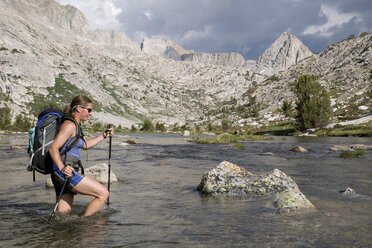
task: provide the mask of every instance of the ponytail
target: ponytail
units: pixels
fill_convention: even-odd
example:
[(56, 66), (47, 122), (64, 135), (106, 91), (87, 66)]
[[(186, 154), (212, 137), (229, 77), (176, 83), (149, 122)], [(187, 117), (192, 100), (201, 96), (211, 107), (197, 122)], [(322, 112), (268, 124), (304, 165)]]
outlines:
[(71, 117), (72, 115), (71, 106), (69, 105), (67, 105), (65, 106), (63, 111), (64, 115), (69, 116)]

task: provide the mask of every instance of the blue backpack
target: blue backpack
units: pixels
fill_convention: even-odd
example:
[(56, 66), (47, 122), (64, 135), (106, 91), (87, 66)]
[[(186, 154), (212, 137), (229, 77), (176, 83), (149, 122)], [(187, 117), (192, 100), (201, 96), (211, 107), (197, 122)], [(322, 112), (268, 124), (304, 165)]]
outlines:
[(76, 127), (76, 135), (73, 140), (69, 143), (63, 153), (61, 153), (61, 156), (65, 155), (74, 146), (78, 143), (79, 139), (83, 137), (83, 134), (80, 127), (74, 118), (70, 117), (64, 116), (62, 111), (57, 109), (45, 109), (39, 114), (37, 123), (35, 127), (29, 130), (29, 145), (28, 152), (30, 156), (30, 162), (27, 168), (28, 171), (33, 171), (33, 179), (35, 182), (35, 170), (43, 174), (51, 174), (53, 171), (53, 161), (49, 153), (49, 149), (60, 129), (61, 125), (64, 120), (69, 120), (74, 122)]

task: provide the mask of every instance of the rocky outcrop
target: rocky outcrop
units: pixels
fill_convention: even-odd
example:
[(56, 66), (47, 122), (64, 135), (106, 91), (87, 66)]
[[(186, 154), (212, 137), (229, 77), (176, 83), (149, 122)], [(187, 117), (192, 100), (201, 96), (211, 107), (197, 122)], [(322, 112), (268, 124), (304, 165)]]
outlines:
[(187, 50), (181, 47), (181, 46), (170, 40), (154, 39), (148, 38), (144, 38), (142, 42), (140, 47), (141, 51), (149, 54), (171, 59), (176, 60), (181, 60), (181, 57), (189, 54), (193, 54), (195, 52), (191, 50)]
[(252, 67), (252, 62), (250, 61), (246, 62), (243, 56), (238, 53), (234, 52), (228, 53), (196, 53), (192, 50), (187, 50), (181, 47), (181, 46), (170, 40), (154, 39), (149, 38), (145, 38), (141, 44), (141, 51), (151, 55), (154, 55), (165, 58), (180, 61), (188, 61), (194, 63), (200, 63), (210, 65), (217, 65), (237, 67), (241, 67), (245, 65)]
[[(295, 43), (289, 34), (282, 35), (288, 40), (276, 46), (270, 56), (262, 56), (257, 68), (254, 60), (245, 61), (238, 53), (197, 53), (183, 48), (170, 40), (145, 39), (141, 49), (140, 44), (132, 41), (123, 33), (103, 30), (91, 30), (85, 17), (74, 7), (61, 5), (51, 0), (0, 0), (0, 95), (0, 107), (7, 106), (11, 108), (13, 121), (17, 115), (27, 112), (33, 113), (29, 117), (35, 121), (34, 114), (40, 105), (50, 102), (55, 102), (62, 106), (75, 94), (87, 94), (95, 102), (93, 122), (108, 122), (128, 128), (141, 122), (144, 118), (155, 119), (169, 126), (176, 123), (182, 125), (188, 122), (192, 125), (206, 126), (205, 113), (211, 113), (210, 122), (218, 125), (223, 111), (234, 124), (255, 123), (257, 127), (267, 124), (281, 106), (284, 100), (294, 101), (294, 97), (290, 84), (303, 74), (316, 75), (319, 82), (328, 90), (338, 89), (334, 97), (335, 109), (346, 111), (350, 104), (360, 107), (357, 112), (368, 111), (362, 106), (367, 106), (370, 87), (370, 67), (372, 56), (372, 33), (333, 44), (320, 54), (301, 60), (301, 49), (297, 56), (293, 56)], [(250, 97), (255, 97), (256, 103), (263, 107), (260, 111), (260, 120), (251, 117), (246, 118), (240, 113), (247, 110)], [(277, 64), (290, 65), (290, 61), (298, 63), (272, 77), (258, 73), (261, 66), (265, 69), (272, 63), (277, 72)], [(363, 120), (368, 123), (370, 116)], [(289, 61), (283, 62), (282, 57)]]
[(63, 6), (59, 4), (52, 0), (38, 0), (18, 1), (12, 0), (10, 1), (1, 1), (0, 4), (3, 8), (7, 8), (13, 10), (17, 10), (20, 15), (29, 16), (32, 18), (36, 15), (40, 18), (38, 21), (45, 25), (54, 26), (68, 30), (72, 32), (80, 34), (84, 34), (91, 29), (87, 20), (83, 14), (76, 8), (70, 5)]
[(244, 58), (241, 54), (234, 52), (230, 53), (193, 53), (182, 55), (181, 58), (182, 61), (189, 61), (195, 63), (201, 63), (211, 65), (218, 65), (227, 66), (238, 67), (242, 67), (246, 62)]
[(140, 44), (131, 40), (123, 33), (119, 33), (119, 32), (96, 29), (96, 30), (86, 33), (85, 37), (90, 40), (94, 43), (105, 46), (107, 49), (120, 48), (119, 52), (127, 52), (131, 54), (138, 54), (140, 51)]
[(204, 174), (200, 183), (197, 189), (204, 194), (214, 196), (237, 196), (241, 197), (253, 195), (257, 196), (264, 195), (272, 196), (272, 205), (282, 214), (288, 214), (315, 209), (311, 202), (301, 193), (296, 183), (288, 176), (276, 168), (272, 171), (261, 175), (254, 175), (241, 167), (226, 161), (223, 161), (214, 169)]
[(296, 64), (303, 59), (313, 55), (313, 53), (296, 37), (289, 33), (285, 32), (268, 48), (264, 52), (259, 58), (256, 65), (256, 71), (264, 74), (269, 75), (274, 74), (282, 70), (286, 70), (291, 66)]

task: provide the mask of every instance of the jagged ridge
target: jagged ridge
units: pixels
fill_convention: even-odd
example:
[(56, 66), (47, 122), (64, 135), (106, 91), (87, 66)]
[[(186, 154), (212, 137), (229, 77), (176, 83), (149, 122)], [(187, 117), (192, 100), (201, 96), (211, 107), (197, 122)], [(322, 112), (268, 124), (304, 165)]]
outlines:
[[(159, 51), (169, 48), (169, 53), (154, 55), (144, 46), (132, 41), (124, 34), (111, 31), (92, 30), (81, 13), (73, 7), (69, 6), (64, 7), (52, 1), (10, 1), (0, 0), (0, 72), (1, 106), (7, 104), (12, 107), (14, 115), (22, 112), (27, 114), (44, 101), (54, 100), (61, 104), (66, 104), (74, 94), (83, 93), (93, 97), (95, 109), (94, 116), (99, 120), (129, 126), (146, 118), (169, 123), (202, 122), (209, 119), (218, 121), (222, 116), (221, 104), (227, 105), (231, 98), (236, 106), (246, 104), (250, 95), (257, 97), (257, 101), (263, 106), (262, 115), (272, 119), (270, 112), (276, 111), (284, 99), (293, 99), (289, 84), (295, 80), (300, 74), (309, 73), (319, 76), (319, 81), (331, 90), (334, 86), (334, 81), (342, 82), (343, 94), (333, 95), (335, 102), (341, 106), (343, 101), (356, 92), (363, 97), (370, 87), (371, 34), (335, 44), (319, 55), (311, 55), (306, 59), (301, 60), (305, 55), (306, 51), (299, 53), (289, 43), (295, 39), (290, 34), (284, 34), (279, 39), (283, 45), (275, 45), (278, 51), (270, 47), (261, 57), (259, 61), (263, 67), (267, 68), (265, 60), (273, 64), (289, 66), (293, 62), (297, 64), (282, 72), (277, 72), (277, 81), (256, 72), (260, 66), (254, 67), (252, 61), (247, 61), (241, 67), (242, 59), (237, 55), (225, 54), (226, 60), (214, 54), (205, 54), (204, 61), (185, 61), (177, 60), (177, 53), (180, 57), (192, 54), (199, 58), (203, 57), (192, 51), (187, 51), (171, 41), (166, 41)], [(249, 119), (242, 119), (232, 111), (229, 113), (231, 120), (239, 123), (253, 121)], [(270, 53), (280, 55), (270, 60)], [(274, 70), (281, 70), (282, 66), (277, 66)], [(280, 59), (282, 54), (287, 61)], [(39, 7), (44, 10), (36, 11)], [(289, 37), (287, 42), (282, 41)], [(212, 116), (207, 115), (214, 112)]]

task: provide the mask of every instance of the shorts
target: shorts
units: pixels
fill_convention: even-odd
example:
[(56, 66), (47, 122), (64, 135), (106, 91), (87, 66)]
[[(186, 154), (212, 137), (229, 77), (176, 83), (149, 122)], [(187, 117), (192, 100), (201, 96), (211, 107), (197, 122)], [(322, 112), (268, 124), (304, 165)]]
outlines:
[[(62, 194), (70, 193), (75, 194), (77, 194), (72, 191), (75, 186), (83, 179), (84, 175), (82, 175), (78, 173), (78, 169), (75, 168), (75, 172), (72, 175), (72, 177), (67, 179), (68, 181), (66, 184), (66, 185)], [(56, 195), (59, 195), (61, 191), (65, 181), (65, 177), (60, 170), (56, 169), (51, 175), (51, 178), (55, 189)]]

